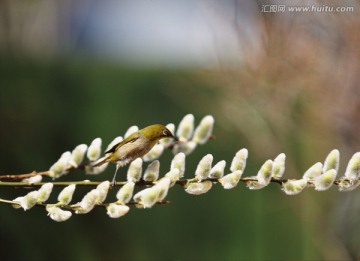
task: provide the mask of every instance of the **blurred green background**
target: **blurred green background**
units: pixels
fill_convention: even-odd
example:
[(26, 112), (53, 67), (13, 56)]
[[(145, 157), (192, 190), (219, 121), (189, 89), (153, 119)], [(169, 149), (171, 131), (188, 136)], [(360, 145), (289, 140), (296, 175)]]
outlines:
[[(190, 53), (181, 54), (169, 36), (165, 46), (173, 46), (182, 58), (159, 54), (150, 44), (145, 52), (154, 53), (143, 60), (128, 53), (130, 49), (111, 49), (101, 38), (108, 36), (109, 42), (117, 40), (94, 29), (104, 18), (95, 7), (87, 2), (79, 4), (38, 1), (3, 1), (0, 9), (2, 13), (0, 71), (0, 175), (47, 170), (63, 153), (82, 143), (89, 144), (96, 137), (103, 138), (103, 148), (115, 137), (123, 134), (132, 124), (142, 127), (155, 123), (178, 123), (188, 113), (194, 113), (197, 125), (204, 116), (210, 114), (215, 117), (215, 139), (197, 148), (186, 160), (186, 178), (192, 177), (199, 160), (207, 153), (213, 154), (215, 162), (225, 159), (229, 165), (236, 151), (244, 147), (249, 150), (249, 160), (244, 176), (255, 175), (265, 160), (284, 152), (287, 156), (285, 178), (299, 178), (314, 162), (323, 161), (331, 149), (338, 148), (341, 154), (340, 174), (344, 172), (346, 165), (352, 154), (360, 149), (360, 89), (359, 82), (360, 58), (358, 29), (360, 24), (358, 3), (349, 1), (342, 4), (356, 7), (354, 12), (330, 14), (322, 13), (288, 15), (260, 13), (261, 7), (272, 2), (243, 3), (239, 1), (209, 2), (202, 3), (213, 26), (215, 38), (228, 29), (235, 48), (225, 53), (222, 40), (212, 50), (216, 55), (210, 59), (205, 53), (196, 63)], [(34, 208), (25, 212), (4, 204), (0, 205), (0, 256), (1, 260), (117, 260), (200, 259), (204, 260), (285, 259), (314, 260), (322, 259), (343, 260), (360, 258), (360, 190), (341, 194), (335, 187), (326, 192), (317, 192), (310, 188), (295, 196), (286, 196), (275, 183), (259, 191), (249, 191), (243, 183), (228, 191), (217, 185), (206, 194), (199, 196), (188, 195), (179, 187), (171, 188), (167, 198), (171, 204), (144, 210), (133, 208), (121, 219), (109, 219), (104, 209), (95, 209), (87, 215), (75, 215), (64, 223), (53, 222), (42, 208)], [(110, 180), (114, 170), (112, 166), (98, 176), (87, 176), (80, 171), (71, 173), (61, 180)], [(26, 194), (29, 190), (0, 187), (0, 198), (11, 199)], [(168, 150), (160, 159), (162, 175), (168, 170), (172, 156)], [(163, 1), (154, 1), (151, 11), (165, 9), (176, 12)], [(193, 10), (192, 1), (174, 1), (186, 10)], [(74, 203), (89, 190), (77, 188)], [(175, 26), (171, 31), (183, 40), (184, 34)], [(53, 14), (57, 15), (54, 23), (44, 23)], [(144, 11), (139, 3), (132, 15)], [(85, 16), (90, 18), (79, 27), (78, 21)], [(116, 28), (124, 24), (113, 17)], [(156, 38), (161, 29), (154, 27), (153, 32)], [(55, 190), (50, 201), (56, 201), (57, 194)], [(109, 198), (115, 199), (115, 191), (111, 191)], [(135, 26), (130, 31), (141, 34)], [(253, 31), (248, 33), (245, 26), (250, 26)], [(174, 22), (180, 24), (187, 19)]]

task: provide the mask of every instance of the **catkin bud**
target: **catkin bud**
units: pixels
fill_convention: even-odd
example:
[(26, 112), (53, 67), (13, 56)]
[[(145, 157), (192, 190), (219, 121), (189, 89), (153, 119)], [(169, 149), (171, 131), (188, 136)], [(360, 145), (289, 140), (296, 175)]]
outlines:
[(22, 207), (21, 202), (23, 201), (24, 197), (22, 196), (20, 197), (18, 197), (13, 200), (14, 203), (12, 205), (13, 208), (18, 209)]
[(324, 173), (328, 171), (329, 170), (334, 169), (337, 173), (339, 166), (339, 162), (340, 154), (338, 150), (336, 149), (335, 149), (331, 151), (326, 158), (324, 163), (322, 173)]
[(80, 165), (84, 158), (86, 150), (87, 150), (87, 146), (86, 144), (82, 144), (77, 146), (76, 146), (74, 150), (72, 151), (71, 156), (69, 163), (71, 166), (76, 168), (77, 167)]
[(58, 200), (60, 204), (64, 205), (68, 205), (71, 201), (75, 190), (76, 186), (75, 184), (70, 184), (72, 185), (69, 185), (62, 190), (58, 196)]
[(37, 202), (39, 197), (39, 192), (37, 191), (32, 191), (23, 197), (20, 197), (14, 200), (16, 202), (18, 202), (25, 211), (31, 208), (36, 205)]
[(47, 206), (46, 209), (48, 213), (48, 217), (49, 215), (51, 219), (58, 222), (62, 222), (68, 220), (72, 215), (73, 214), (69, 211), (62, 210), (61, 208), (54, 206)]
[(106, 168), (108, 167), (109, 163), (107, 162), (99, 166), (95, 167), (91, 165), (86, 165), (85, 170), (86, 174), (93, 175), (97, 175), (105, 171)]
[(323, 174), (319, 176), (315, 179), (314, 186), (315, 184), (315, 190), (322, 191), (329, 189), (333, 184), (336, 178), (336, 169), (330, 169)]
[(211, 189), (212, 185), (212, 182), (210, 181), (204, 181), (200, 182), (195, 182), (187, 184), (185, 191), (190, 194), (197, 195), (203, 194), (207, 192)]
[(267, 160), (262, 166), (257, 175), (257, 178), (260, 185), (268, 185), (270, 182), (272, 173), (273, 161), (271, 160)]
[(61, 177), (63, 175), (68, 173), (67, 169), (69, 165), (69, 161), (71, 157), (71, 153), (68, 151), (62, 154), (59, 160), (52, 165), (49, 170), (49, 176), (53, 178), (54, 179)]
[(208, 154), (202, 158), (198, 164), (195, 173), (195, 175), (198, 181), (201, 181), (205, 179), (209, 176), (212, 165), (213, 157), (211, 154)]
[(304, 173), (303, 178), (309, 181), (311, 181), (315, 179), (316, 178), (321, 175), (322, 169), (323, 166), (321, 162), (317, 162), (312, 166)]
[(144, 173), (143, 179), (146, 181), (153, 182), (157, 180), (159, 176), (160, 162), (158, 160), (154, 160), (156, 161), (151, 162), (146, 169)]
[(160, 157), (162, 154), (164, 150), (164, 146), (161, 144), (156, 144), (147, 154), (143, 156), (143, 160), (146, 162), (152, 161)]
[(214, 120), (213, 116), (209, 115), (203, 118), (198, 126), (195, 130), (193, 139), (192, 140), (197, 143), (201, 144), (205, 144), (211, 136), (212, 134), (214, 124)]
[(167, 196), (169, 188), (170, 188), (170, 184), (171, 182), (169, 178), (165, 177), (164, 177), (157, 182), (154, 187), (156, 187), (160, 190), (159, 191), (158, 201), (161, 201)]
[(110, 188), (110, 182), (108, 181), (104, 181), (97, 186), (96, 190), (100, 191), (96, 201), (96, 204), (100, 204), (104, 202), (107, 196), (109, 188)]
[(140, 204), (143, 208), (150, 208), (155, 204), (158, 202), (159, 197), (160, 193), (160, 189), (159, 188), (154, 186), (154, 187), (147, 188), (141, 191), (134, 195), (134, 200)]
[(132, 134), (139, 130), (138, 126), (134, 125), (135, 126), (132, 126), (128, 129), (124, 135), (124, 138), (126, 138), (130, 136)]
[(346, 178), (353, 179), (360, 178), (360, 152), (358, 152), (353, 155), (348, 164), (344, 175)]
[(285, 163), (286, 155), (283, 153), (281, 153), (274, 159), (272, 173), (272, 177), (276, 179), (280, 179), (282, 177), (285, 170)]
[(224, 174), (224, 170), (226, 165), (226, 161), (224, 160), (223, 160), (219, 162), (210, 170), (209, 178), (219, 179), (219, 178), (223, 177)]
[(118, 203), (122, 204), (126, 204), (131, 200), (133, 193), (135, 185), (135, 183), (131, 181), (129, 182), (128, 182), (123, 186), (120, 188), (116, 195), (117, 199), (118, 199)]
[(41, 186), (41, 187), (38, 191), (39, 193), (37, 201), (37, 203), (42, 203), (46, 201), (49, 197), (51, 193), (53, 188), (53, 184), (51, 183), (46, 183)]
[(42, 181), (42, 175), (37, 175), (27, 178), (23, 179), (22, 182), (30, 184), (33, 184), (38, 183)]
[(79, 208), (76, 210), (76, 214), (85, 214), (91, 211), (94, 207), (95, 206), (98, 199), (100, 193), (99, 190), (95, 189), (93, 189), (85, 195), (82, 200), (79, 204)]
[(349, 179), (345, 177), (340, 180), (338, 186), (340, 191), (352, 191), (357, 188), (360, 184), (360, 179), (354, 180)]
[(124, 205), (119, 205), (115, 203), (110, 203), (107, 207), (107, 213), (109, 217), (114, 218), (119, 218), (127, 214), (130, 209), (128, 206)]
[(141, 158), (138, 158), (131, 162), (131, 163), (128, 169), (127, 176), (127, 180), (129, 181), (136, 182), (140, 180), (142, 173), (142, 164), (143, 162)]
[(236, 154), (232, 161), (230, 169), (233, 173), (234, 172), (238, 170), (239, 170), (243, 172), (246, 166), (246, 162), (248, 155), (248, 150), (244, 148), (240, 150), (236, 153)]
[(180, 178), (180, 173), (178, 169), (176, 167), (175, 169), (171, 169), (168, 173), (165, 174), (165, 178), (166, 177), (170, 179), (170, 187), (174, 186), (177, 180), (178, 181)]
[(174, 145), (173, 152), (175, 154), (182, 152), (186, 155), (188, 155), (192, 153), (195, 149), (197, 147), (197, 143), (193, 141), (180, 141), (180, 143)]
[(287, 182), (283, 183), (282, 184), (282, 190), (288, 195), (296, 195), (300, 193), (307, 185), (307, 181), (304, 177), (303, 179), (297, 180), (288, 180)]
[(194, 129), (194, 116), (191, 114), (187, 114), (181, 121), (178, 127), (176, 134), (179, 139), (185, 141), (189, 140), (192, 137)]
[(180, 178), (184, 176), (185, 170), (185, 154), (181, 152), (177, 154), (176, 154), (171, 162), (171, 166), (170, 169), (178, 169), (179, 171)]
[(242, 175), (242, 171), (240, 170), (238, 170), (234, 172), (226, 175), (219, 179), (219, 181), (225, 190), (226, 189), (231, 189), (237, 186), (238, 182), (239, 182)]
[(97, 138), (93, 140), (89, 147), (87, 151), (87, 157), (90, 161), (94, 161), (98, 159), (99, 158), (101, 154), (101, 150), (102, 142), (101, 138)]
[(105, 151), (108, 151), (109, 150), (119, 143), (123, 140), (123, 137), (121, 136), (117, 136), (115, 139), (110, 142)]
[(247, 187), (251, 190), (258, 190), (263, 188), (268, 184), (263, 184), (259, 183), (257, 179), (259, 178), (256, 176), (250, 176), (252, 177), (248, 177), (248, 179), (253, 179), (251, 180), (246, 181), (246, 183)]

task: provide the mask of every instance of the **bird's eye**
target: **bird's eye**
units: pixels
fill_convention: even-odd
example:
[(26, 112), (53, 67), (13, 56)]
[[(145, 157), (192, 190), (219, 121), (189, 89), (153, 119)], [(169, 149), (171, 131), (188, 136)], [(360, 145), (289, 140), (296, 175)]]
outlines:
[(166, 130), (163, 130), (163, 135), (168, 136), (169, 134), (170, 133)]

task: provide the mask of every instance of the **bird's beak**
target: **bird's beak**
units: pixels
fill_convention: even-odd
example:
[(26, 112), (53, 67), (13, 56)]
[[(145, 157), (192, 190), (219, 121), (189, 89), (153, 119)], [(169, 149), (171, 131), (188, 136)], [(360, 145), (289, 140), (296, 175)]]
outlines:
[(179, 138), (175, 136), (173, 136), (173, 138), (175, 142), (175, 144), (178, 144), (179, 142)]

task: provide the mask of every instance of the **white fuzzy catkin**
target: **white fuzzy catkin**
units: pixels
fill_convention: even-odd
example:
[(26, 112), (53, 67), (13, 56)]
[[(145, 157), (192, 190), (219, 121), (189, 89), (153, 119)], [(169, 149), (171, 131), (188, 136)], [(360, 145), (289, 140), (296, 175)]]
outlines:
[(97, 197), (96, 204), (100, 204), (104, 202), (107, 196), (110, 186), (110, 182), (108, 181), (104, 181), (97, 186), (96, 190), (100, 191), (99, 192), (98, 199)]
[(169, 178), (165, 177), (156, 182), (155, 186), (159, 189), (159, 192), (158, 201), (161, 201), (167, 196), (171, 181)]
[(271, 160), (267, 160), (262, 166), (259, 171), (257, 175), (257, 178), (260, 185), (268, 185), (270, 182), (272, 173), (273, 161)]
[(65, 205), (69, 204), (71, 202), (76, 186), (75, 184), (70, 184), (72, 185), (69, 185), (62, 190), (58, 196), (58, 200), (60, 204)]
[(139, 130), (138, 126), (134, 125), (135, 126), (132, 126), (129, 128), (128, 129), (124, 135), (124, 137), (125, 139), (131, 135), (132, 134), (138, 131)]
[(144, 162), (149, 162), (159, 158), (162, 154), (164, 150), (164, 146), (162, 144), (158, 143), (146, 154), (143, 157)]
[(147, 188), (141, 191), (134, 195), (134, 201), (138, 202), (143, 208), (150, 208), (158, 202), (160, 194), (160, 190), (159, 187), (152, 186), (154, 187)]
[(358, 187), (359, 185), (360, 187), (360, 179), (349, 179), (345, 177), (341, 179), (340, 180), (338, 186), (340, 191), (352, 191)]
[(39, 192), (37, 191), (32, 191), (23, 197), (19, 197), (12, 201), (19, 203), (20, 205), (25, 211), (32, 208), (34, 206), (35, 206), (38, 200), (39, 196)]
[(246, 162), (248, 155), (248, 150), (244, 148), (240, 150), (235, 154), (235, 155), (232, 161), (230, 168), (231, 171), (234, 172), (238, 170), (239, 170), (243, 172), (246, 166)]
[(76, 146), (73, 151), (72, 150), (71, 157), (69, 163), (72, 167), (78, 167), (81, 163), (83, 160), (85, 156), (86, 151), (88, 147), (86, 144), (81, 144), (77, 146)]
[(307, 181), (304, 177), (303, 179), (297, 180), (288, 180), (287, 182), (283, 183), (282, 184), (282, 190), (288, 195), (296, 195), (303, 191), (304, 187), (305, 189), (307, 185)]
[(157, 160), (151, 162), (146, 169), (144, 173), (143, 179), (146, 181), (153, 182), (157, 180), (159, 176), (160, 164), (161, 163)]
[(189, 140), (192, 136), (194, 131), (194, 116), (191, 114), (187, 114), (181, 121), (178, 127), (176, 134), (180, 141), (185, 141)]
[(353, 155), (348, 164), (344, 175), (346, 178), (353, 179), (360, 178), (360, 152), (358, 152)]
[(58, 222), (62, 222), (68, 220), (72, 215), (71, 211), (62, 210), (62, 209), (56, 206), (52, 206), (50, 205), (46, 207), (47, 213), (48, 211), (48, 217), (49, 215), (51, 219)]
[(118, 136), (112, 140), (109, 144), (105, 150), (106, 151), (110, 150), (111, 149), (116, 145), (122, 141), (123, 139), (123, 137), (122, 136)]
[(53, 184), (51, 183), (46, 183), (41, 186), (41, 187), (38, 191), (39, 193), (37, 201), (37, 203), (42, 203), (48, 200), (49, 197), (51, 193), (53, 188)]
[(68, 173), (67, 169), (69, 165), (69, 162), (71, 157), (71, 153), (68, 151), (66, 152), (64, 152), (59, 159), (59, 160), (52, 165), (49, 170), (49, 176), (53, 178), (54, 179), (58, 178)]
[(123, 186), (120, 188), (116, 195), (116, 199), (117, 198), (119, 203), (122, 204), (127, 204), (131, 199), (132, 198), (135, 185), (135, 183), (131, 181), (129, 182), (128, 182)]
[(177, 154), (176, 154), (172, 160), (170, 169), (178, 169), (179, 171), (180, 178), (184, 176), (185, 170), (185, 154), (181, 152)]
[(316, 178), (321, 175), (322, 169), (323, 166), (321, 162), (317, 162), (312, 166), (304, 173), (303, 178), (309, 181), (311, 181), (315, 179)]
[(210, 171), (209, 176), (209, 178), (219, 179), (219, 178), (223, 177), (224, 173), (224, 170), (226, 165), (226, 161), (225, 160), (221, 160), (223, 161), (219, 161), (216, 165), (214, 165)]
[(94, 207), (95, 206), (98, 199), (100, 193), (99, 190), (95, 189), (93, 189), (85, 195), (79, 204), (79, 208), (76, 211), (77, 214), (85, 214), (91, 211)]
[(339, 167), (340, 155), (339, 151), (336, 148), (329, 153), (324, 162), (323, 167), (322, 173), (324, 173), (331, 169), (335, 169), (337, 173)]
[(108, 216), (112, 218), (119, 218), (127, 214), (130, 209), (129, 207), (125, 205), (120, 205), (115, 203), (111, 203), (106, 207)]
[(250, 176), (252, 177), (248, 177), (248, 179), (252, 179), (254, 180), (248, 181), (246, 183), (247, 187), (251, 190), (258, 190), (263, 188), (268, 185), (266, 184), (260, 184), (257, 179), (257, 176)]
[(214, 120), (213, 116), (209, 115), (208, 115), (203, 118), (198, 126), (195, 130), (194, 135), (192, 140), (197, 143), (200, 144), (205, 144), (211, 136), (212, 134), (214, 124)]
[(176, 167), (175, 169), (171, 169), (168, 173), (165, 174), (165, 178), (166, 177), (170, 179), (170, 187), (174, 186), (177, 180), (178, 181), (180, 178), (180, 173), (178, 169)]
[(195, 177), (199, 180), (197, 181), (201, 181), (205, 179), (209, 176), (212, 166), (213, 156), (210, 154), (208, 154), (202, 158), (198, 164), (195, 173)]
[(210, 181), (204, 181), (202, 182), (197, 182), (189, 183), (186, 187), (185, 191), (190, 194), (197, 195), (203, 194), (207, 192), (211, 189), (212, 185), (212, 182)]
[(219, 181), (225, 190), (226, 189), (231, 189), (237, 186), (237, 185), (240, 180), (242, 175), (242, 171), (240, 170), (238, 170), (226, 175), (219, 179)]
[(87, 151), (87, 157), (90, 161), (94, 161), (98, 159), (99, 158), (101, 154), (101, 150), (102, 142), (101, 138), (95, 138), (91, 143)]
[(335, 169), (330, 169), (316, 178), (314, 183), (315, 187), (315, 190), (322, 191), (329, 189), (333, 184), (336, 178), (336, 175), (337, 173)]
[(197, 143), (193, 141), (180, 141), (179, 143), (174, 145), (173, 149), (173, 153), (176, 154), (182, 152), (186, 155), (188, 155), (192, 153), (195, 149), (197, 147)]
[(283, 175), (285, 170), (285, 163), (286, 155), (283, 153), (281, 153), (274, 159), (273, 164), (272, 173), (272, 177), (276, 179), (280, 179)]
[(23, 179), (22, 182), (30, 184), (33, 184), (38, 183), (42, 181), (42, 175), (37, 175), (27, 178)]
[(140, 180), (142, 173), (142, 166), (143, 162), (141, 158), (138, 158), (131, 162), (131, 163), (128, 169), (127, 176), (127, 180), (129, 181), (136, 182)]

